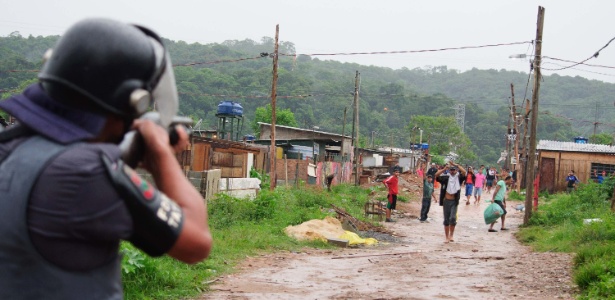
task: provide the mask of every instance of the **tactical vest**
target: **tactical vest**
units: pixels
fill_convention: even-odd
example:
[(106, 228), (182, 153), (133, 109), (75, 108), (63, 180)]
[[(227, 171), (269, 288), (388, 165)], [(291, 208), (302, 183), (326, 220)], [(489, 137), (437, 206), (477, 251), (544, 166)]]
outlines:
[(86, 271), (69, 271), (61, 269), (45, 260), (38, 252), (30, 240), (27, 222), (27, 211), (30, 194), (35, 183), (43, 170), (53, 158), (69, 147), (55, 143), (39, 136), (34, 136), (26, 140), (16, 147), (7, 157), (0, 157), (0, 299), (56, 299), (60, 300), (75, 299), (123, 299), (121, 280), (121, 266), (119, 258), (99, 268)]

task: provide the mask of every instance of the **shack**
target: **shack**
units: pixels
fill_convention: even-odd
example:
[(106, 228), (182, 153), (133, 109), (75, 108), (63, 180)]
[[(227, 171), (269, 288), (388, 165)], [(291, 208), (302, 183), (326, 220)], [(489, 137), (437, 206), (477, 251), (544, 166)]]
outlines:
[(540, 175), (540, 191), (547, 190), (551, 193), (565, 191), (566, 187), (565, 177), (573, 169), (580, 182), (586, 182), (595, 179), (594, 171), (599, 174), (603, 171), (612, 176), (615, 169), (615, 147), (607, 145), (572, 142), (566, 142), (546, 140), (540, 140), (537, 146), (538, 156), (538, 171)]
[[(326, 177), (333, 176), (332, 183), (334, 185), (343, 182), (351, 182), (353, 149), (350, 136), (322, 131), (316, 127), (308, 129), (279, 125), (275, 125), (276, 133), (275, 139), (276, 145), (275, 161), (276, 165), (276, 179), (279, 184), (296, 184), (300, 181), (326, 186)], [(259, 122), (260, 136), (254, 143), (264, 145), (271, 145), (271, 124)]]

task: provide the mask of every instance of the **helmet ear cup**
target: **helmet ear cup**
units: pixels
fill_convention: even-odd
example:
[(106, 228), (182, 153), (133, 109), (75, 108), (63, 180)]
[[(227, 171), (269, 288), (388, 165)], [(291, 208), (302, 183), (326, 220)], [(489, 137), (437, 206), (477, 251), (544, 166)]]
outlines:
[(152, 99), (151, 94), (147, 90), (141, 89), (135, 89), (130, 95), (130, 104), (131, 108), (135, 115), (139, 116), (145, 113), (149, 107)]
[(114, 94), (114, 101), (118, 106), (125, 107), (125, 111), (130, 112), (129, 114), (136, 118), (146, 112), (152, 101), (151, 93), (144, 88), (145, 84), (143, 81), (135, 79), (130, 79), (123, 82), (116, 90)]

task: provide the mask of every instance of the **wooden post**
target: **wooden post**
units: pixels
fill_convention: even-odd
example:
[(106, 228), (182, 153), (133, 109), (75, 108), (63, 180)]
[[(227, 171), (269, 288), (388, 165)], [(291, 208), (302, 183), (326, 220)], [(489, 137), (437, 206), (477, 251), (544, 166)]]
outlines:
[(346, 117), (347, 111), (347, 107), (345, 107), (344, 110), (343, 118), (342, 133), (342, 142), (340, 151), (342, 164), (344, 160), (344, 151), (345, 133)]
[(288, 155), (284, 154), (284, 160), (285, 176), (285, 186), (288, 187), (288, 171), (287, 156)]
[(355, 155), (354, 156), (355, 186), (359, 186), (359, 153), (358, 149), (359, 137), (359, 75), (360, 75), (359, 71), (356, 71), (355, 81), (354, 100), (354, 132), (355, 136), (354, 151)]
[(513, 131), (515, 135), (514, 146), (514, 156), (515, 158), (514, 171), (513, 171), (516, 175), (517, 182), (515, 184), (515, 189), (519, 194), (520, 190), (520, 186), (519, 163), (520, 163), (519, 156), (519, 148), (518, 150), (519, 140), (517, 115), (515, 103), (514, 90), (514, 86), (511, 82), (511, 101), (512, 105), (513, 123)]
[(297, 161), (299, 160), (295, 161), (295, 185), (298, 189), (299, 185), (299, 161)]
[[(522, 147), (522, 152), (521, 156), (525, 159), (521, 160), (522, 162), (522, 179), (528, 180), (526, 179), (529, 178), (527, 168), (527, 161), (528, 157), (527, 144), (528, 122), (529, 116), (531, 111), (530, 108), (530, 103), (529, 99), (525, 99), (525, 105), (524, 124)], [(519, 180), (520, 184), (522, 181), (520, 178)]]
[(530, 218), (532, 213), (532, 200), (534, 189), (533, 182), (536, 175), (536, 170), (535, 166), (536, 162), (536, 154), (537, 140), (536, 136), (538, 119), (539, 97), (541, 73), (541, 54), (543, 34), (544, 18), (545, 11), (544, 7), (540, 6), (538, 8), (537, 24), (536, 39), (535, 38), (536, 47), (534, 59), (534, 81), (533, 86), (531, 119), (530, 142), (528, 153), (528, 163), (527, 167), (529, 176), (526, 179), (526, 192), (525, 207), (524, 224), (528, 224)]
[(271, 167), (270, 174), (270, 190), (274, 190), (276, 185), (276, 167), (275, 163), (276, 151), (275, 141), (276, 107), (276, 93), (278, 73), (278, 52), (279, 30), (279, 23), (276, 27), (275, 45), (274, 49), (273, 66), (273, 75), (271, 96), (272, 108), (271, 134), (270, 163)]

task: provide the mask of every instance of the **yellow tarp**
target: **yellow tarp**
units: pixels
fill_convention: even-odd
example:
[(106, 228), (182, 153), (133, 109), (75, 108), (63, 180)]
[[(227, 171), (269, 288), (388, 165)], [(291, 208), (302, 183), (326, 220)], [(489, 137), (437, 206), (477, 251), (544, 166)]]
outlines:
[(372, 245), (376, 244), (379, 242), (374, 238), (367, 238), (363, 239), (357, 234), (353, 232), (349, 231), (344, 231), (346, 232), (342, 235), (337, 238), (348, 240), (349, 241), (349, 245), (355, 245), (359, 244)]
[(285, 233), (289, 236), (293, 237), (299, 240), (312, 240), (319, 239), (326, 242), (328, 238), (334, 238), (348, 240), (350, 245), (355, 245), (359, 244), (372, 245), (379, 242), (373, 238), (368, 238), (364, 239), (358, 236), (356, 233), (344, 230), (339, 220), (331, 217), (326, 217), (322, 220), (310, 220), (296, 226), (289, 226), (285, 228)]

